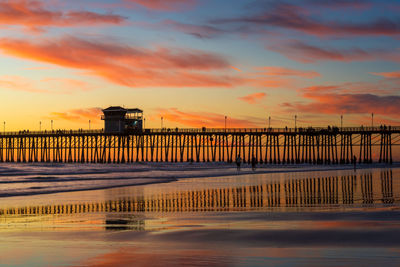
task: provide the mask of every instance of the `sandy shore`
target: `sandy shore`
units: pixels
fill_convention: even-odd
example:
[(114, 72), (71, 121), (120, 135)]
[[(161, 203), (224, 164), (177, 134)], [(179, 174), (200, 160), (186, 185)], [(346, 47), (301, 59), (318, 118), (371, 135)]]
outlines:
[[(351, 166), (328, 166), (329, 169), (318, 166), (288, 166), (276, 168), (258, 168), (255, 173), (245, 168), (239, 173), (231, 166), (198, 164), (181, 170), (174, 170), (176, 176), (182, 175), (169, 182), (91, 190), (0, 198), (0, 263), (7, 266), (128, 266), (175, 266), (179, 265), (204, 266), (269, 266), (284, 265), (307, 266), (311, 265), (338, 266), (398, 266), (400, 262), (400, 178), (400, 169), (375, 166), (371, 168), (361, 168), (354, 172)], [(171, 173), (165, 173), (171, 167), (166, 164), (157, 170), (164, 179)], [(33, 177), (43, 171), (33, 167), (29, 177)], [(204, 170), (218, 175), (206, 177), (200, 175)], [(87, 167), (85, 173), (91, 176), (96, 170), (88, 171)], [(189, 176), (190, 172), (199, 173), (199, 177)], [(122, 173), (130, 173), (127, 166)], [(74, 168), (71, 172), (78, 174)]]
[[(134, 164), (111, 165), (89, 164), (0, 164), (0, 206), (3, 198), (19, 196), (30, 196), (40, 194), (94, 190), (139, 185), (159, 183), (166, 183), (186, 178), (217, 177), (258, 174), (329, 171), (340, 170), (354, 170), (354, 165), (311, 165), (307, 164), (293, 165), (258, 165), (255, 171), (247, 164), (243, 164), (239, 172), (234, 164), (220, 163), (138, 163)], [(357, 170), (370, 169), (400, 168), (400, 163), (396, 163), (391, 165), (381, 164), (357, 164)]]

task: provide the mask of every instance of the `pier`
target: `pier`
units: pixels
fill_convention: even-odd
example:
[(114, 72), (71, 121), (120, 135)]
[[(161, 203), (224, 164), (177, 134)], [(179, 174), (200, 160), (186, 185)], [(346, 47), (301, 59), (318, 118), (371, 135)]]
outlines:
[(388, 127), (384, 127), (310, 128), (292, 128), (216, 129), (201, 128), (197, 129), (147, 129), (122, 133), (106, 133), (102, 130), (80, 131), (64, 130), (33, 132), (24, 131), (16, 132), (4, 132), (0, 134), (0, 162), (48, 162), (71, 163), (121, 163), (144, 162), (234, 162), (238, 156), (245, 163), (250, 163), (253, 158), (260, 164), (298, 164), (302, 163), (317, 164), (351, 164), (356, 157), (358, 163), (393, 163), (393, 149), (400, 144), (400, 127)]

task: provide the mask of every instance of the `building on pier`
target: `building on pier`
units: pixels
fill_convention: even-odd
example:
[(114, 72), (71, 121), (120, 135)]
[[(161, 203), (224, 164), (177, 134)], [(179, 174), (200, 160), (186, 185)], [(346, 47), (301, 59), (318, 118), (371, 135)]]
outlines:
[(107, 108), (102, 110), (104, 114), (102, 117), (105, 123), (104, 125), (105, 133), (118, 133), (131, 132), (142, 131), (143, 127), (143, 111), (137, 108), (130, 109), (126, 109), (119, 106), (111, 106)]

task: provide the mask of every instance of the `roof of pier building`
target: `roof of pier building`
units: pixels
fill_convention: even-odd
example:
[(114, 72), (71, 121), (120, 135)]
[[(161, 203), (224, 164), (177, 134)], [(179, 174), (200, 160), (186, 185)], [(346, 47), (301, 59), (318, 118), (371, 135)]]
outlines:
[(143, 110), (136, 108), (132, 108), (126, 109), (122, 107), (118, 106), (111, 106), (107, 108), (102, 110), (104, 112), (120, 112), (137, 113), (143, 113)]
[(143, 110), (136, 108), (131, 108), (127, 109), (120, 106), (111, 106), (107, 108), (102, 110), (104, 114), (102, 117), (103, 120), (108, 119), (108, 120), (123, 119), (127, 120), (131, 119), (138, 120), (136, 119), (141, 119), (142, 117)]

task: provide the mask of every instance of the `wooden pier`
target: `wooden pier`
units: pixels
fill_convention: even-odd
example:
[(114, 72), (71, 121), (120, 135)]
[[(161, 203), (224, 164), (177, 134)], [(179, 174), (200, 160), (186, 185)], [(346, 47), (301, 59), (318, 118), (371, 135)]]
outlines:
[(17, 132), (0, 134), (0, 162), (49, 162), (72, 163), (116, 163), (151, 162), (234, 162), (238, 156), (243, 162), (248, 163), (254, 158), (258, 163), (267, 164), (298, 164), (302, 163), (317, 164), (347, 164), (352, 163), (355, 155), (359, 163), (371, 163), (375, 161), (387, 163), (393, 163), (393, 148), (400, 143), (400, 127), (365, 127), (363, 128), (313, 128), (281, 129), (264, 128), (248, 129), (148, 129), (138, 132), (119, 134), (109, 134), (98, 130), (90, 131), (69, 131)]

